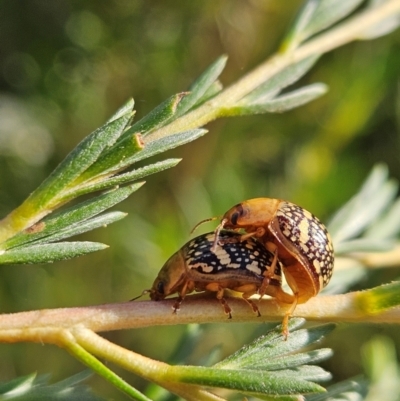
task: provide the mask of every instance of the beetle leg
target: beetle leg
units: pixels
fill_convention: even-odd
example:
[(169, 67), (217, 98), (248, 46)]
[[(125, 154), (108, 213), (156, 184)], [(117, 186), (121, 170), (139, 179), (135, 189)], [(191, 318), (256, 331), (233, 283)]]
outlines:
[(228, 316), (228, 320), (232, 318), (232, 314), (231, 313), (232, 311), (230, 307), (227, 303), (223, 295), (224, 295), (224, 289), (221, 287), (219, 287), (216, 297), (220, 302), (224, 310), (225, 314), (229, 315)]
[(282, 325), (282, 333), (285, 339), (286, 341), (289, 333), (288, 330), (288, 325), (289, 319), (293, 313), (296, 307), (298, 302), (299, 294), (298, 286), (296, 281), (290, 273), (286, 270), (284, 271), (286, 279), (286, 280), (289, 286), (293, 292), (293, 298), (294, 298), (289, 309), (286, 313), (283, 320)]
[(259, 300), (266, 294), (266, 290), (269, 285), (271, 280), (275, 275), (276, 266), (278, 261), (278, 251), (276, 245), (272, 243), (266, 243), (265, 246), (270, 252), (272, 252), (274, 256), (271, 264), (266, 270), (263, 275), (264, 275), (264, 278), (260, 287), (258, 291), (258, 293), (260, 296)]
[(176, 314), (178, 310), (179, 311), (181, 303), (182, 303), (186, 295), (188, 287), (189, 281), (187, 280), (184, 284), (182, 289), (179, 294), (177, 299), (173, 305), (172, 310), (173, 308), (173, 314)]
[(253, 292), (250, 293), (244, 293), (242, 294), (242, 298), (249, 304), (252, 309), (254, 313), (256, 313), (258, 317), (262, 316), (257, 305), (251, 300), (248, 298), (254, 294)]
[(243, 234), (240, 238), (240, 241), (244, 241), (252, 237), (255, 237), (260, 238), (264, 236), (266, 232), (265, 228), (263, 227), (257, 227), (257, 228), (255, 231)]

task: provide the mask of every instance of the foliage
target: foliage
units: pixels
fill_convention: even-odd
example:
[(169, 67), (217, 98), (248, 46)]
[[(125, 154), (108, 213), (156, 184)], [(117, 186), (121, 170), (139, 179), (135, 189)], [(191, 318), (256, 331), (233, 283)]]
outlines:
[[(397, 1), (366, 2), (362, 13), (354, 12), (363, 1), (340, 2), (329, 0), (308, 0), (282, 43), (276, 56), (226, 89), (222, 85), (219, 79), (227, 60), (224, 55), (211, 64), (187, 91), (173, 95), (140, 120), (134, 123), (134, 101), (129, 101), (106, 123), (84, 139), (23, 203), (0, 221), (0, 265), (52, 262), (75, 257), (106, 248), (102, 243), (83, 241), (67, 242), (68, 238), (120, 220), (126, 214), (106, 211), (126, 198), (143, 185), (142, 178), (175, 166), (181, 159), (168, 159), (153, 163), (147, 159), (202, 137), (207, 131), (200, 127), (219, 117), (284, 112), (301, 106), (328, 92), (326, 84), (316, 83), (292, 88), (314, 65), (323, 53), (355, 39), (370, 39), (390, 33), (399, 25)], [(300, 400), (301, 394), (325, 391), (313, 381), (328, 380), (331, 375), (322, 368), (306, 365), (330, 357), (331, 351), (327, 349), (299, 352), (302, 347), (312, 344), (333, 329), (332, 325), (294, 331), (286, 342), (282, 341), (279, 328), (210, 367), (173, 366), (154, 361), (117, 346), (95, 334), (96, 330), (117, 328), (114, 319), (122, 309), (111, 310), (113, 316), (103, 315), (99, 326), (91, 327), (92, 319), (78, 324), (71, 318), (77, 311), (65, 312), (63, 324), (52, 326), (46, 323), (46, 312), (39, 323), (25, 324), (23, 318), (18, 319), (13, 331), (5, 324), (0, 335), (3, 342), (34, 341), (54, 343), (64, 348), (119, 389), (134, 398), (144, 401), (148, 398), (126, 382), (96, 357), (105, 358), (187, 399), (217, 400), (222, 398), (209, 392), (207, 387), (220, 387), (263, 399)], [(333, 218), (329, 226), (339, 258), (343, 259), (344, 270), (355, 266), (364, 269), (374, 264), (367, 254), (373, 252), (390, 255), (398, 244), (397, 237), (400, 230), (396, 182), (389, 180), (386, 167), (377, 166), (361, 190)], [(397, 282), (361, 293), (355, 292), (347, 295), (349, 319), (367, 322), (399, 305)], [(351, 391), (357, 395), (363, 394), (366, 385), (362, 380), (340, 383), (328, 389), (329, 396)], [(58, 397), (58, 392), (69, 395), (74, 393), (63, 390), (78, 383), (75, 379), (69, 379), (64, 384), (39, 390), (42, 397)], [(331, 287), (333, 292), (341, 292), (358, 282), (359, 276), (350, 274), (341, 284)], [(30, 382), (29, 388), (35, 390), (33, 376), (3, 385), (20, 393), (19, 387)], [(327, 309), (339, 305), (339, 298), (327, 298), (320, 303)], [(65, 204), (85, 195), (86, 200), (64, 209)], [(303, 321), (292, 319), (289, 326), (293, 330)], [(345, 312), (336, 314), (335, 319), (344, 319)], [(36, 396), (28, 393), (21, 400)], [(306, 316), (317, 318), (311, 310)], [(400, 318), (394, 313), (393, 322)], [(313, 396), (309, 399), (317, 400), (319, 396)], [(89, 394), (87, 399), (95, 399)]]

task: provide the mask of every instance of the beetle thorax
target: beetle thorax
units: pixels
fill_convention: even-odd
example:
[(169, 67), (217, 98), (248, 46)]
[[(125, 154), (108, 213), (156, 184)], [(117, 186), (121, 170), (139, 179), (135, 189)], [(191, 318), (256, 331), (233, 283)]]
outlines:
[(267, 225), (274, 217), (281, 201), (277, 199), (265, 198), (254, 198), (238, 204), (225, 213), (223, 217), (226, 222), (224, 225), (225, 228), (245, 228), (248, 230), (250, 227), (255, 228)]

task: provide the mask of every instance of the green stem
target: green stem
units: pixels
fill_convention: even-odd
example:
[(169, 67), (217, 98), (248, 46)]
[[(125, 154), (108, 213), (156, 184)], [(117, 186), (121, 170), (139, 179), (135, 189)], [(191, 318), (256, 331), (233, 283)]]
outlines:
[(148, 135), (143, 141), (150, 142), (163, 137), (168, 136), (174, 133), (200, 127), (219, 117), (221, 108), (233, 105), (256, 88), (278, 72), (292, 64), (294, 64), (311, 56), (326, 53), (336, 48), (355, 40), (360, 36), (362, 32), (396, 13), (400, 12), (400, 0), (392, 0), (378, 7), (365, 11), (332, 29), (320, 35), (289, 53), (279, 54), (274, 56), (266, 61), (232, 85), (210, 100), (191, 112), (175, 120), (171, 123), (160, 129)]
[(141, 401), (151, 401), (150, 399), (131, 386), (121, 378), (108, 368), (96, 358), (84, 349), (82, 346), (75, 342), (75, 340), (68, 339), (62, 344), (64, 348), (68, 350), (75, 357), (109, 382), (124, 393), (130, 396), (134, 399)]
[[(116, 364), (138, 375), (147, 380), (153, 381), (177, 395), (189, 401), (201, 400), (204, 401), (222, 401), (223, 399), (196, 386), (180, 383), (173, 379), (177, 375), (173, 373), (180, 367), (174, 367), (162, 362), (156, 361), (131, 351), (112, 343), (96, 334), (92, 331), (83, 327), (75, 327), (72, 332), (73, 335), (80, 347), (98, 356)], [(93, 360), (98, 360), (92, 356)]]

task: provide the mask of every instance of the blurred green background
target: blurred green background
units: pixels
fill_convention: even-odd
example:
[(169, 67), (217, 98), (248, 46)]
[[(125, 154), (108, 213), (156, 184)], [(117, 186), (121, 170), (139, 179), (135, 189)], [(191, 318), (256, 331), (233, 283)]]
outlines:
[[(50, 265), (0, 267), (0, 307), (2, 313), (40, 309), (126, 301), (150, 287), (163, 262), (189, 239), (189, 231), (200, 219), (220, 214), (239, 201), (260, 196), (286, 198), (312, 211), (324, 221), (353, 194), (376, 162), (386, 162), (395, 178), (400, 179), (400, 36), (398, 32), (372, 41), (354, 43), (324, 56), (300, 83), (325, 82), (330, 89), (326, 96), (289, 113), (220, 120), (208, 125), (209, 133), (198, 141), (169, 152), (169, 157), (184, 157), (176, 168), (148, 178), (146, 185), (116, 209), (130, 213), (127, 218), (109, 227), (85, 235), (82, 239), (104, 242), (111, 246), (108, 250), (78, 259)], [(105, 2), (88, 1), (2, 0), (0, 8), (0, 217), (5, 215), (20, 203), (84, 137), (100, 125), (132, 95), (135, 99), (138, 119), (175, 92), (183, 91), (220, 54), (227, 53), (230, 59), (221, 80), (225, 86), (265, 59), (275, 50), (301, 3), (297, 1), (247, 0), (232, 2), (217, 0), (212, 2), (112, 0)], [(81, 365), (60, 349), (34, 344), (0, 345), (0, 381), (37, 371), (43, 373), (52, 372), (56, 381), (82, 369)], [(341, 325), (324, 345), (335, 348), (335, 356), (325, 364), (337, 381), (363, 372), (360, 348), (376, 333), (393, 338), (398, 349), (400, 342), (397, 326)], [(154, 358), (166, 360), (180, 342), (184, 327), (164, 327), (105, 334), (113, 341)], [(196, 363), (214, 347), (222, 343), (222, 354), (234, 351), (246, 341), (266, 330), (262, 325), (220, 325), (204, 325), (204, 337), (199, 341), (189, 362)], [(365, 276), (364, 287), (395, 279), (399, 273), (393, 269)], [(98, 393), (124, 399), (100, 379), (94, 378), (92, 382)], [(129, 374), (120, 372), (129, 382), (142, 386), (146, 384)], [(210, 224), (202, 229), (210, 232), (214, 226)]]

